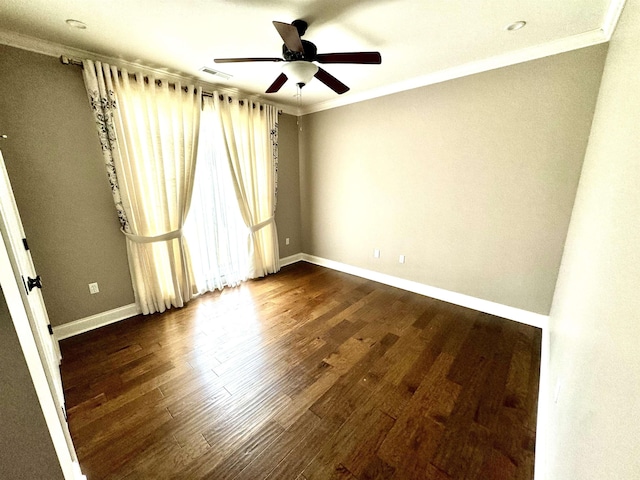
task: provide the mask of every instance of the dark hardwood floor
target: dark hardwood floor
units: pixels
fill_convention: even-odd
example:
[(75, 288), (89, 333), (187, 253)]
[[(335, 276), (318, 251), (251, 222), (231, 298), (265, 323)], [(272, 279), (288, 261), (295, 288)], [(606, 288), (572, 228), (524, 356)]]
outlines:
[(369, 479), (532, 479), (540, 357), (541, 331), (530, 327), (306, 263), (296, 263), (271, 276), (200, 297), (183, 308), (159, 315), (140, 316), (62, 341), (62, 372), (70, 427), (83, 472), (89, 480), (108, 479)]

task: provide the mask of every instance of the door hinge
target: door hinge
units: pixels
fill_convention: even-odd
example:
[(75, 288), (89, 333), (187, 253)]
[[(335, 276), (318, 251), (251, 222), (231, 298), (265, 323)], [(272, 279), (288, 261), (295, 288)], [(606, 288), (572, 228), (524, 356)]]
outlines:
[(23, 245), (26, 251), (27, 250), (28, 252), (29, 248), (28, 243), (27, 244), (27, 240), (28, 239), (24, 238), (22, 240)]
[(35, 278), (27, 277), (27, 286), (29, 291), (33, 290), (35, 288), (42, 288), (42, 285), (40, 276), (39, 275)]
[(48, 330), (51, 336), (52, 335), (54, 334), (53, 329), (51, 325), (52, 324), (48, 324)]

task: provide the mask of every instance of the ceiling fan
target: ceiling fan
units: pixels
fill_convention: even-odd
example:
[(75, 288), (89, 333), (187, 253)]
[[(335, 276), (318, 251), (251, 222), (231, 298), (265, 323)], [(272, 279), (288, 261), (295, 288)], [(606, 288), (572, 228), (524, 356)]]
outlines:
[(269, 87), (265, 93), (277, 93), (290, 77), (300, 88), (306, 84), (314, 77), (339, 94), (347, 92), (350, 88), (313, 62), (328, 64), (381, 64), (381, 56), (379, 52), (351, 52), (318, 54), (316, 46), (312, 42), (301, 39), (309, 25), (303, 20), (295, 20), (291, 24), (275, 21), (273, 23), (284, 42), (282, 49), (283, 58), (276, 57), (258, 58), (229, 58), (213, 59), (217, 63), (256, 62), (287, 62), (283, 67), (283, 71)]

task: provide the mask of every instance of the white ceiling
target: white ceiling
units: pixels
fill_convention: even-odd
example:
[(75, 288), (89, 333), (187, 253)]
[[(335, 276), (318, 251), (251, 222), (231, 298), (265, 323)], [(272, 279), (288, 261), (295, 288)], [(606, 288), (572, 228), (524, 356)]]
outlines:
[[(314, 111), (585, 46), (608, 41), (625, 0), (254, 0), (0, 0), (0, 42), (53, 54), (93, 54), (195, 77), (226, 89), (234, 89), (263, 98), (292, 110), (296, 109), (295, 86), (290, 80), (276, 95), (263, 93), (281, 71), (283, 63), (251, 63), (215, 64), (212, 58), (235, 57), (280, 57), (282, 41), (272, 24), (273, 19), (289, 23), (298, 18), (308, 20), (309, 26), (304, 38), (315, 43), (320, 53), (351, 51), (381, 51), (382, 65), (323, 65), (326, 70), (351, 87), (351, 91), (339, 96), (315, 79), (303, 88), (301, 112)], [(229, 80), (221, 80), (198, 71), (204, 65), (232, 75)], [(526, 27), (518, 31), (508, 31), (503, 27), (517, 20), (526, 20)], [(74, 29), (64, 22), (68, 19), (80, 20), (88, 26), (85, 30)]]

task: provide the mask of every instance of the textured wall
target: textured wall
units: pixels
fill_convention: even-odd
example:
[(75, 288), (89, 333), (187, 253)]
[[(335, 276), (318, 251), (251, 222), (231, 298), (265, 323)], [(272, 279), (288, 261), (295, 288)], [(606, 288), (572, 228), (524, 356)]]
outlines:
[[(278, 143), (279, 151), (278, 198), (275, 218), (278, 231), (280, 257), (283, 258), (301, 252), (300, 207), (299, 162), (298, 137), (297, 118), (291, 115), (281, 114), (279, 118), (279, 139)], [(286, 245), (285, 240), (288, 236), (290, 244)]]
[[(43, 279), (43, 293), (51, 321), (54, 326), (134, 303), (124, 238), (120, 231), (86, 94), (80, 69), (63, 65), (55, 58), (0, 45), (0, 132), (9, 136), (0, 143), (37, 270)], [(301, 252), (297, 118), (284, 114), (280, 118), (279, 148), (280, 152), (277, 218), (281, 257)], [(100, 293), (91, 296), (87, 285), (92, 282), (99, 282)], [(290, 237), (290, 245), (285, 245), (285, 237)]]
[[(640, 479), (640, 333), (640, 88), (640, 1), (629, 0), (610, 43), (588, 147), (550, 318), (551, 344), (549, 378), (542, 391), (549, 391), (548, 397), (540, 399), (550, 414), (544, 419), (548, 433), (544, 441), (549, 480), (579, 479), (583, 480)], [(559, 385), (557, 403), (553, 400)]]
[(12, 322), (2, 290), (0, 288), (0, 366), (0, 439), (0, 478), (16, 480), (50, 479), (51, 480), (64, 479), (43, 415), (14, 326)]
[[(53, 326), (58, 325), (132, 303), (134, 299), (128, 267), (124, 238), (121, 234), (104, 168), (99, 144), (83, 83), (81, 70), (61, 64), (58, 59), (0, 45), (0, 131), (9, 137), (0, 144), (37, 271), (43, 279), (43, 294)], [(88, 289), (89, 282), (99, 282), (100, 293), (91, 296)]]
[[(548, 314), (585, 151), (607, 46), (596, 46), (305, 116), (301, 120), (301, 211), (304, 252), (333, 260), (542, 314)], [(373, 259), (373, 248), (381, 249), (381, 258)], [(398, 255), (406, 255), (406, 264), (399, 264)]]

